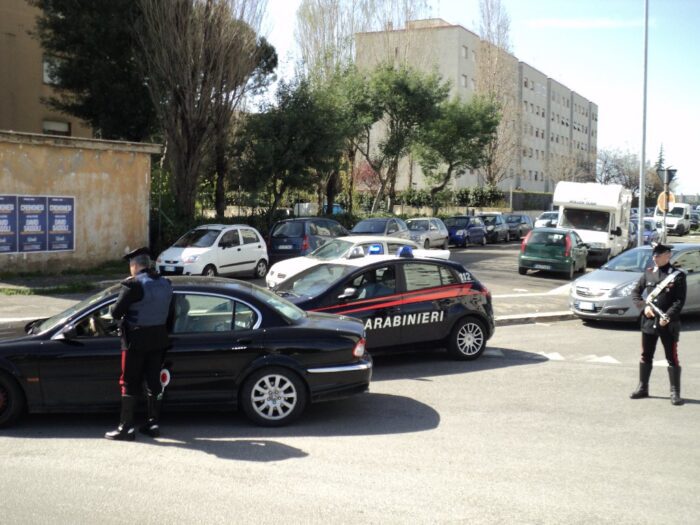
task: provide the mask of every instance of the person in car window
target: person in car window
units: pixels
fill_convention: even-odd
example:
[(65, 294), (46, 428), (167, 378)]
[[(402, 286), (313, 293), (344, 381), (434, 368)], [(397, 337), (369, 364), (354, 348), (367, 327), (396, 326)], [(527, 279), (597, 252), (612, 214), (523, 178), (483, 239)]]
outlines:
[(142, 382), (146, 381), (147, 405), (147, 423), (139, 428), (142, 433), (155, 437), (160, 435), (158, 420), (162, 393), (160, 374), (165, 350), (169, 347), (167, 324), (172, 296), (172, 287), (170, 281), (162, 277), (151, 269), (151, 259), (147, 248), (139, 248), (126, 255), (124, 259), (128, 260), (131, 276), (120, 283), (122, 287), (112, 311), (113, 318), (121, 321), (122, 372), (119, 383), (121, 388), (121, 412), (119, 425), (115, 430), (104, 434), (107, 439), (131, 441), (135, 439), (134, 420), (134, 410), (137, 398), (141, 394)]
[[(633, 400), (649, 397), (648, 385), (653, 363), (653, 359), (658, 339), (660, 338), (664, 348), (667, 361), (670, 384), (670, 400), (673, 405), (683, 404), (680, 391), (681, 368), (678, 357), (677, 348), (681, 326), (680, 315), (686, 299), (686, 277), (684, 272), (675, 268), (670, 264), (672, 247), (658, 243), (652, 250), (654, 266), (647, 269), (632, 292), (633, 299), (640, 308), (644, 308), (641, 321), (642, 341), (642, 351), (639, 369), (639, 386), (630, 396)], [(645, 290), (649, 294), (657, 295), (652, 301), (646, 301), (641, 297)]]

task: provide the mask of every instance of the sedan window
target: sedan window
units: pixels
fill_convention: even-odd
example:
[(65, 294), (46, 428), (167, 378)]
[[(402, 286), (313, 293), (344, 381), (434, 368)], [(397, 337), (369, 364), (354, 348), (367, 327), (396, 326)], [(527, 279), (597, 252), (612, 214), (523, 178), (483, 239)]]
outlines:
[(75, 329), (76, 337), (80, 338), (91, 337), (118, 337), (118, 327), (111, 314), (110, 308), (113, 303), (109, 303), (102, 306), (88, 315), (79, 320), (75, 324)]
[(175, 315), (173, 323), (173, 333), (198, 333), (228, 331), (234, 330), (234, 312), (241, 315), (239, 330), (244, 326), (254, 326), (257, 319), (256, 314), (248, 306), (242, 309), (231, 299), (222, 297), (196, 294), (178, 294), (175, 299)]
[(673, 263), (674, 267), (678, 267), (688, 272), (696, 272), (700, 271), (700, 252), (696, 250), (691, 251), (682, 252)]

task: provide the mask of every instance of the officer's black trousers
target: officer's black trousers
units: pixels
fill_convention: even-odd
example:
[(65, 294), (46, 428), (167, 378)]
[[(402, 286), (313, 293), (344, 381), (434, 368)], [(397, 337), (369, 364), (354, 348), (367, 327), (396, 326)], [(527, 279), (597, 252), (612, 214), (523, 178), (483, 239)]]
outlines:
[(142, 392), (142, 383), (145, 378), (148, 394), (156, 396), (162, 392), (162, 387), (160, 381), (160, 372), (162, 367), (163, 357), (163, 351), (144, 350), (131, 348), (122, 350), (122, 374), (119, 382), (122, 395), (139, 396)]
[(680, 366), (677, 352), (678, 338), (678, 332), (673, 330), (665, 329), (660, 329), (657, 333), (651, 334), (642, 332), (642, 348), (641, 363), (652, 364), (655, 351), (658, 339), (660, 338), (664, 349), (666, 358), (669, 366), (674, 367)]

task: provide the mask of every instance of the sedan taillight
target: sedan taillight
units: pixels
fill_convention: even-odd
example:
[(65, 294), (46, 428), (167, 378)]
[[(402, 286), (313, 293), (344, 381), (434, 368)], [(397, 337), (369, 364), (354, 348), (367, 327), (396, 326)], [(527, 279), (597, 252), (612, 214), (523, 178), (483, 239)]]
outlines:
[(353, 349), (352, 353), (354, 357), (362, 357), (365, 353), (365, 342), (366, 342), (364, 338), (361, 338), (357, 343)]
[(308, 236), (304, 236), (302, 241), (301, 250), (304, 251), (308, 250), (310, 246), (309, 244), (309, 240)]
[(521, 244), (521, 253), (524, 253), (525, 251), (526, 246), (532, 234), (532, 232), (531, 230), (523, 240)]

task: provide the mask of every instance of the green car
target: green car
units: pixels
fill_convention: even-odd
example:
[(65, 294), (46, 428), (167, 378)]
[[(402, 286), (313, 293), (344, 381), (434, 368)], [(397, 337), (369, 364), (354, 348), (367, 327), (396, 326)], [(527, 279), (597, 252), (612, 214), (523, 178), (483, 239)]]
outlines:
[(535, 228), (523, 240), (518, 260), (519, 273), (524, 276), (528, 270), (542, 270), (565, 273), (571, 280), (577, 271), (585, 271), (588, 252), (588, 245), (583, 242), (578, 234), (572, 230), (553, 228)]

